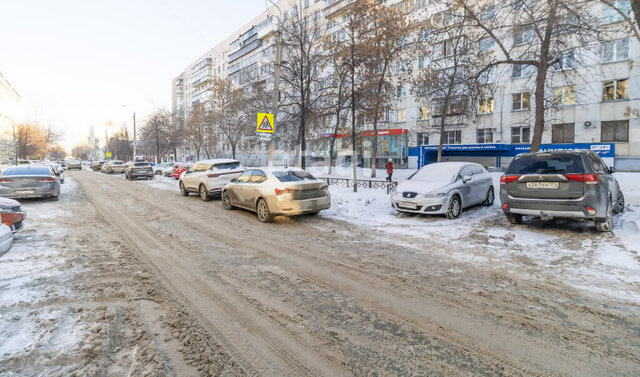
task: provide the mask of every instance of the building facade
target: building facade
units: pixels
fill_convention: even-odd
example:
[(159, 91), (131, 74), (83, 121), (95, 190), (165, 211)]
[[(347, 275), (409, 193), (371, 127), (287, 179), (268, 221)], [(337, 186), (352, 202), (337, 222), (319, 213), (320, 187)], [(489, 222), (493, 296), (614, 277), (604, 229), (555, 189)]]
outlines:
[(13, 160), (15, 155), (14, 132), (14, 127), (17, 127), (14, 118), (16, 114), (17, 105), (21, 98), (18, 93), (5, 78), (0, 72), (0, 159), (3, 163)]
[[(630, 33), (617, 32), (588, 53), (576, 53), (563, 57), (558, 72), (552, 70), (548, 80), (553, 103), (546, 113), (547, 122), (542, 141), (544, 145), (575, 145), (596, 149), (610, 146), (614, 164), (620, 170), (640, 170), (640, 73), (636, 63), (640, 58), (640, 42)], [(185, 118), (207, 93), (208, 84), (213, 77), (229, 78), (237, 85), (241, 86), (260, 81), (272, 86), (275, 52), (275, 33), (279, 20), (299, 12), (324, 22), (327, 38), (345, 38), (340, 21), (349, 14), (353, 0), (282, 0), (260, 13), (250, 22), (193, 62), (173, 82), (173, 113)], [(491, 96), (473, 104), (477, 109), (475, 115), (457, 124), (448, 124), (445, 133), (445, 159), (475, 160), (488, 166), (507, 163), (513, 156), (492, 151), (523, 151), (530, 142), (533, 132), (535, 104), (533, 92), (534, 73), (526, 67), (501, 65), (493, 71), (490, 79), (494, 89)], [(435, 100), (429, 101), (416, 97), (411, 89), (411, 78), (401, 66), (409, 64), (414, 73), (431, 63), (416, 55), (410, 62), (399, 62), (393, 70), (397, 90), (396, 97), (388, 106), (378, 127), (378, 165), (390, 157), (402, 166), (417, 167), (419, 162), (429, 162), (440, 139), (439, 117), (441, 112)], [(395, 0), (387, 3), (403, 8), (413, 18), (425, 21), (425, 25), (434, 25), (442, 10), (437, 0)], [(266, 164), (265, 145), (249, 137), (240, 145), (239, 156), (248, 165)], [(331, 126), (310, 142), (308, 152), (311, 162), (326, 163)], [(372, 137), (371, 124), (359, 125), (358, 150), (366, 167), (370, 153)], [(594, 1), (593, 12), (602, 16), (602, 23), (605, 27), (624, 21), (600, 2)], [(338, 155), (350, 155), (349, 135), (334, 135), (337, 139)], [(292, 163), (293, 156), (290, 151), (280, 150), (275, 153), (281, 163)], [(514, 30), (513, 44), (526, 42), (527, 34), (518, 35)], [(480, 46), (484, 53), (496, 51), (495, 44), (487, 43)], [(571, 71), (576, 80), (570, 83), (559, 71)], [(423, 38), (429, 30), (421, 29), (411, 38)], [(617, 0), (622, 5), (628, 0)]]

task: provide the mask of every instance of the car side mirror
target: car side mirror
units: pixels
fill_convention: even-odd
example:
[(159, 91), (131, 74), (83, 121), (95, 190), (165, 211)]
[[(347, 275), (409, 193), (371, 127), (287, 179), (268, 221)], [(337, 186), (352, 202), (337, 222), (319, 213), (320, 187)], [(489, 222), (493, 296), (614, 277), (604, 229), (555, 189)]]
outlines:
[(472, 177), (467, 175), (463, 176), (462, 179), (463, 183), (466, 183), (472, 179)]
[(237, 179), (235, 178), (233, 178), (229, 181), (232, 183), (233, 183), (237, 182)]
[(616, 168), (614, 167), (609, 167), (609, 173), (613, 174), (614, 173), (616, 172)]

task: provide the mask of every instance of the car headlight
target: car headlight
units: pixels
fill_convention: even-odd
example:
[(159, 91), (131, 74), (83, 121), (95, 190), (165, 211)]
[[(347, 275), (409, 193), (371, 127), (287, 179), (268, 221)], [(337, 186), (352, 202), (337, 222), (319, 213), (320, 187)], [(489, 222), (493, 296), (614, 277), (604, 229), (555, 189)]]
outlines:
[(442, 192), (437, 192), (439, 193), (432, 193), (420, 195), (418, 195), (418, 197), (425, 198), (438, 198), (446, 196), (446, 193)]

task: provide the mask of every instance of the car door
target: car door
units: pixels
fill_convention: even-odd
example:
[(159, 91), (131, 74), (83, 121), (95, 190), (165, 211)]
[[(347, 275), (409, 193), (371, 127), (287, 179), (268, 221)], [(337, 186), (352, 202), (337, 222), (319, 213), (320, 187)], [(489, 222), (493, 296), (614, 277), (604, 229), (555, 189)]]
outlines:
[(184, 174), (182, 178), (183, 183), (185, 187), (189, 190), (194, 190), (194, 184), (193, 175), (194, 175), (199, 164), (195, 164), (189, 168)]
[(615, 178), (611, 173), (608, 167), (600, 157), (595, 154), (587, 154), (587, 158), (588, 162), (591, 167), (592, 171), (600, 176), (600, 184), (606, 184), (606, 190), (611, 196), (614, 205), (618, 196), (619, 187), (617, 182)]
[(473, 186), (472, 190), (473, 200), (473, 204), (477, 204), (483, 202), (486, 198), (488, 190), (492, 183), (491, 176), (487, 173), (483, 167), (479, 166), (472, 166), (473, 178)]
[(207, 179), (207, 175), (212, 165), (207, 163), (200, 163), (198, 167), (197, 167), (194, 175), (192, 178), (194, 181), (194, 185), (196, 189), (199, 189), (200, 183), (204, 183), (208, 190), (212, 188), (206, 184)]
[(264, 171), (256, 169), (253, 172), (248, 185), (246, 189), (246, 206), (250, 208), (254, 208), (258, 197), (261, 193), (262, 183), (266, 181), (267, 177)]
[[(473, 179), (473, 171), (471, 165), (466, 165), (460, 170), (459, 175), (459, 190), (462, 196), (462, 206), (467, 207), (473, 204), (475, 199), (473, 195), (474, 194)], [(470, 178), (467, 182), (463, 182), (465, 177)]]
[(238, 206), (245, 207), (246, 199), (247, 193), (246, 195), (247, 185), (248, 185), (253, 172), (253, 170), (247, 170), (236, 179), (236, 181), (229, 186), (228, 190), (232, 204)]

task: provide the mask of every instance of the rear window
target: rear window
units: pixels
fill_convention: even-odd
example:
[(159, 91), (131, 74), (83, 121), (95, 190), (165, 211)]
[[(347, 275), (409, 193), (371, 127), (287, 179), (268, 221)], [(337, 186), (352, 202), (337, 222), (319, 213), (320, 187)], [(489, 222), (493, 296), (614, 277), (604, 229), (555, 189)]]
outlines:
[(238, 162), (227, 162), (229, 163), (224, 163), (214, 164), (213, 166), (217, 169), (224, 170), (228, 170), (237, 169), (240, 165), (240, 163)]
[(277, 171), (272, 173), (279, 181), (284, 182), (293, 182), (309, 180), (316, 180), (316, 178), (310, 174), (305, 171), (295, 171), (292, 170), (288, 171)]
[(121, 161), (114, 161), (113, 160), (112, 165), (122, 165), (125, 163)]
[(150, 166), (150, 164), (148, 163), (134, 163), (134, 166), (137, 167), (141, 167)]
[(10, 167), (1, 175), (6, 176), (29, 175), (50, 175), (50, 168), (46, 167)]
[(520, 175), (529, 174), (549, 174), (580, 173), (584, 173), (584, 168), (581, 157), (577, 155), (569, 155), (565, 156), (528, 156), (514, 159), (507, 170), (507, 174), (516, 174)]

